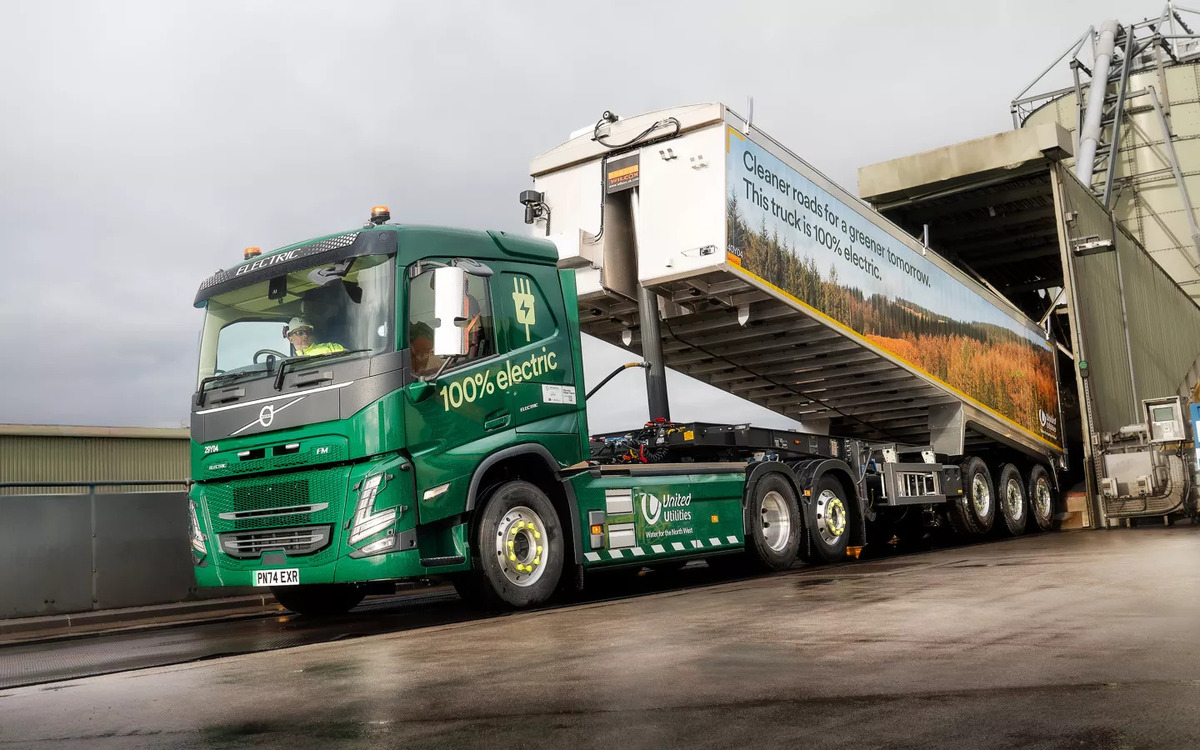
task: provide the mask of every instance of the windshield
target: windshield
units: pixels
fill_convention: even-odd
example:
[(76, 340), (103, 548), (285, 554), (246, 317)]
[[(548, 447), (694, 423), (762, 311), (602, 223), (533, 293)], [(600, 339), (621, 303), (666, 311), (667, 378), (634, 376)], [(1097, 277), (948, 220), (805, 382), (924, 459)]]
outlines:
[(198, 383), (215, 376), (231, 380), (272, 373), (283, 359), (346, 352), (347, 357), (363, 357), (392, 350), (395, 336), (391, 322), (394, 291), (394, 264), (389, 256), (373, 255), (353, 258), (300, 270), (221, 294), (208, 300), (201, 343)]

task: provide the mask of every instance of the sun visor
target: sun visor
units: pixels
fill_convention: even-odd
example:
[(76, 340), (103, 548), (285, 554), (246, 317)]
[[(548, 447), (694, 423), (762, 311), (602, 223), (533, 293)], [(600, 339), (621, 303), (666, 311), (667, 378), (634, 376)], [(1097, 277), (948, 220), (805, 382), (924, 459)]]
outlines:
[(193, 304), (199, 308), (206, 300), (230, 290), (312, 266), (360, 256), (394, 254), (397, 250), (396, 231), (361, 231), (331, 237), (259, 257), (235, 267), (218, 272), (202, 283)]

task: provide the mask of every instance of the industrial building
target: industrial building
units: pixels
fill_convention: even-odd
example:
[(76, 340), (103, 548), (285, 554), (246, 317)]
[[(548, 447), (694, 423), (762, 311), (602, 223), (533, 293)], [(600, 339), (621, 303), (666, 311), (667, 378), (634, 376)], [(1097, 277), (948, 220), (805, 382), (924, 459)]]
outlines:
[(189, 432), (186, 428), (154, 428), (0, 424), (0, 485), (16, 483), (45, 486), (0, 487), (0, 494), (86, 493), (86, 486), (70, 486), (71, 483), (104, 483), (96, 489), (101, 492), (111, 489), (108, 483), (131, 481), (143, 483), (161, 480), (167, 484), (143, 486), (145, 490), (160, 491), (179, 488), (178, 484), (188, 478)]

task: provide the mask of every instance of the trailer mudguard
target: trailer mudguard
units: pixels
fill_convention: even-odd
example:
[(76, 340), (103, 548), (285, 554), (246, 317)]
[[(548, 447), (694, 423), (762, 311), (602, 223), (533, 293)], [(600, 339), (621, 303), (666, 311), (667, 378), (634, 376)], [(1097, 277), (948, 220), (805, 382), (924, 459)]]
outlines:
[(763, 461), (750, 464), (747, 469), (745, 488), (743, 495), (743, 539), (747, 537), (753, 521), (749, 517), (749, 500), (752, 496), (758, 482), (768, 475), (774, 473), (779, 473), (788, 481), (796, 495), (799, 504), (805, 502), (802, 483), (790, 466), (778, 461)]
[(856, 502), (857, 510), (855, 521), (853, 525), (850, 541), (852, 546), (865, 546), (866, 540), (865, 528), (867, 509), (865, 494), (862, 483), (858, 481), (857, 474), (847, 463), (839, 459), (825, 458), (815, 458), (792, 463), (791, 465), (802, 488), (801, 501), (806, 505), (812, 502), (811, 489), (825, 474), (831, 474), (839, 477), (845, 486), (852, 488)]

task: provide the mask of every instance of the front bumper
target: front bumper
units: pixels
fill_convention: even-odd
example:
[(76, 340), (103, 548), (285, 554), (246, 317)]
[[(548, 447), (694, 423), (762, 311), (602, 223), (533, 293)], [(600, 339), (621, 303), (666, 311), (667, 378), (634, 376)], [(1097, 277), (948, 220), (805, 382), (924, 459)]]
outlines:
[(423, 575), (416, 535), (416, 517), (411, 472), (402, 470), (404, 459), (397, 456), (367, 463), (309, 469), (195, 484), (191, 494), (199, 527), (193, 533), (193, 556), (197, 583), (201, 586), (252, 586), (256, 569), (298, 569), (301, 583), (351, 582), (405, 578)]

